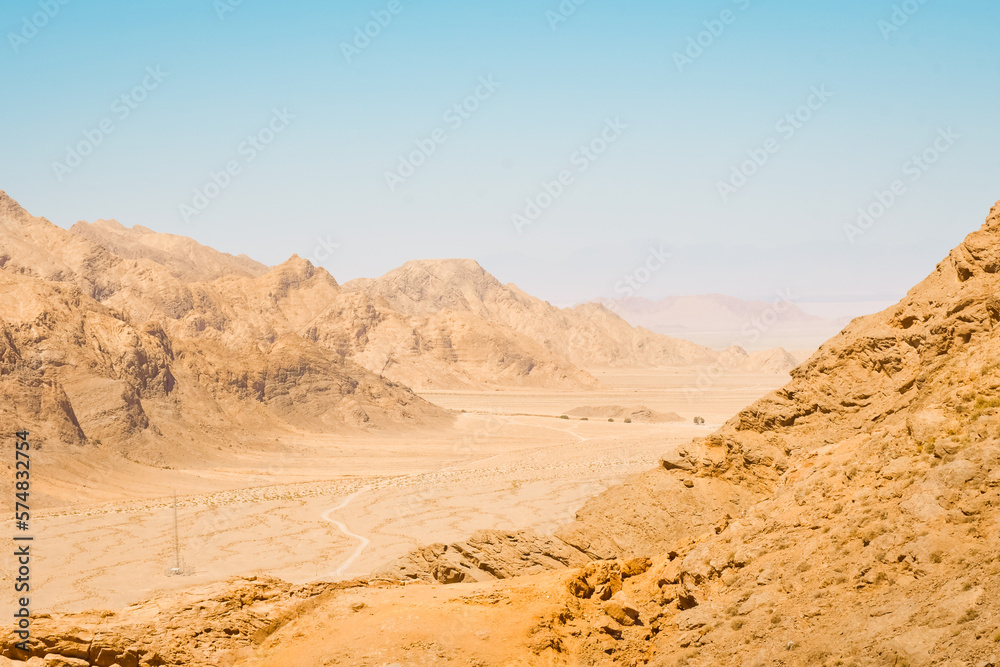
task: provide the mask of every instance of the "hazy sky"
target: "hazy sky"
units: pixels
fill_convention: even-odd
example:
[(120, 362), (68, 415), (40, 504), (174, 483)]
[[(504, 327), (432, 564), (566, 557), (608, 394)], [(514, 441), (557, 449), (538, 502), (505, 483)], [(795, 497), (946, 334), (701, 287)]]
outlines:
[[(277, 2), (238, 0), (7, 0), (0, 11), (2, 107), (0, 189), (60, 226), (104, 217), (178, 234), (274, 265), (297, 253), (327, 267), (339, 280), (378, 275), (412, 258), (474, 257), (500, 278), (559, 304), (631, 291), (640, 296), (711, 292), (767, 298), (782, 289), (803, 300), (898, 298), (983, 219), (1000, 195), (998, 155), (1000, 88), (995, 1), (950, 3), (939, 0), (725, 0), (698, 2), (580, 0)], [(851, 232), (861, 206), (878, 214)], [(400, 156), (417, 167), (400, 171)]]

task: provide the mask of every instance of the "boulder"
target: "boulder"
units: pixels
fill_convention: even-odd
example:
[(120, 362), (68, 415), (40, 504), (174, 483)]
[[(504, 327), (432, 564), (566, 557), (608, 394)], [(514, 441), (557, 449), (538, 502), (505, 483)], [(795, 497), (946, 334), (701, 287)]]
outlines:
[(622, 578), (628, 578), (643, 575), (652, 567), (652, 561), (646, 557), (632, 559), (625, 562), (621, 569)]
[(623, 626), (633, 626), (639, 624), (640, 612), (636, 603), (626, 596), (623, 592), (619, 591), (609, 600), (601, 606), (607, 615)]
[(680, 470), (692, 473), (695, 469), (695, 463), (687, 458), (687, 452), (683, 451), (670, 452), (661, 456), (661, 464), (665, 470)]

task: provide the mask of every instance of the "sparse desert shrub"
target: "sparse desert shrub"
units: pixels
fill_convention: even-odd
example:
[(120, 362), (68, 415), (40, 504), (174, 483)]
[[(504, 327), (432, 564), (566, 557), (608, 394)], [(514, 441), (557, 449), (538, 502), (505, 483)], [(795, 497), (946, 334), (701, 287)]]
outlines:
[(770, 621), (772, 625), (779, 625), (783, 620), (782, 616), (780, 614), (776, 613), (771, 617)]
[(706, 423), (705, 419), (697, 415), (694, 419), (694, 424), (699, 425), (703, 425)]
[(567, 420), (569, 419), (569, 416), (567, 415), (562, 415), (558, 418), (562, 419)]
[(632, 423), (632, 420), (630, 418), (626, 418), (625, 420), (624, 418), (624, 423), (628, 424)]
[(609, 417), (608, 422), (613, 423), (614, 421), (614, 419)]
[(581, 418), (581, 421), (589, 421), (589, 418), (585, 417)]
[(996, 643), (1000, 643), (1000, 631), (999, 631), (994, 635), (993, 640)]
[(976, 609), (970, 608), (958, 619), (958, 623), (961, 624), (967, 623), (973, 621), (979, 617), (979, 613)]
[(930, 554), (930, 561), (935, 564), (939, 564), (943, 562), (943, 553), (940, 551), (936, 551)]
[(738, 631), (744, 627), (745, 623), (742, 619), (736, 618), (731, 622), (731, 627), (734, 631)]

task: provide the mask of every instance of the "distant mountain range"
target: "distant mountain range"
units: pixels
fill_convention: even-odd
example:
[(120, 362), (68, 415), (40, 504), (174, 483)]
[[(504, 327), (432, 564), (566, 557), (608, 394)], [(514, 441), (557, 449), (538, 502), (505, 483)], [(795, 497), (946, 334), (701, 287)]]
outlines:
[(718, 363), (722, 356), (720, 352), (686, 341), (658, 334), (632, 326), (600, 304), (592, 303), (569, 308), (558, 308), (521, 290), (513, 284), (502, 284), (474, 260), (415, 260), (377, 279), (360, 279), (344, 284), (344, 290), (364, 293), (377, 303), (384, 301), (396, 312), (415, 318), (440, 318), (445, 312), (451, 317), (473, 317), (507, 336), (514, 334), (540, 344), (551, 354), (581, 368), (710, 365)]
[(708, 347), (719, 348), (736, 345), (750, 351), (755, 351), (778, 347), (799, 351), (811, 351), (838, 332), (848, 323), (849, 319), (826, 319), (809, 315), (797, 306), (790, 295), (778, 293), (772, 301), (750, 301), (716, 294), (667, 297), (656, 301), (639, 297), (594, 300), (634, 326), (643, 327), (660, 334), (679, 337)]

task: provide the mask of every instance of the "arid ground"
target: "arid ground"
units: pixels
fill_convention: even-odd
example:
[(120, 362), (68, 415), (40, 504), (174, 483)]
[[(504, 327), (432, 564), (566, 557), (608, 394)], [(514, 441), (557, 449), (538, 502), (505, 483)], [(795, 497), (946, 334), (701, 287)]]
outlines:
[[(209, 466), (157, 471), (138, 489), (114, 483), (130, 470), (87, 471), (88, 500), (68, 506), (46, 508), (38, 516), (38, 609), (71, 613), (96, 608), (115, 609), (171, 591), (262, 572), (293, 583), (346, 579), (366, 573), (423, 544), (461, 539), (477, 529), (534, 529), (545, 534), (570, 521), (585, 501), (634, 473), (654, 467), (665, 450), (715, 430), (725, 419), (787, 381), (784, 375), (743, 373), (707, 374), (689, 369), (593, 371), (603, 384), (596, 390), (426, 391), (421, 395), (442, 407), (462, 412), (454, 428), (397, 436), (340, 437), (307, 435), (278, 441), (273, 454), (248, 453), (224, 467)], [(562, 415), (588, 405), (642, 406), (683, 416), (677, 423), (625, 423), (620, 419), (559, 419)], [(178, 521), (182, 576), (171, 576), (175, 555), (172, 491), (178, 492)], [(704, 417), (706, 425), (694, 426), (694, 416)]]

